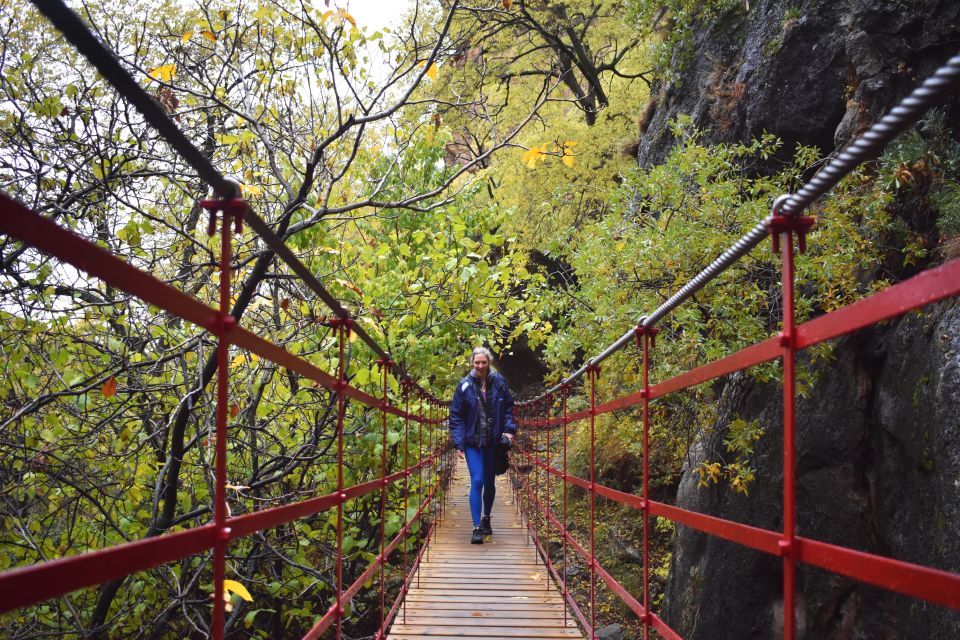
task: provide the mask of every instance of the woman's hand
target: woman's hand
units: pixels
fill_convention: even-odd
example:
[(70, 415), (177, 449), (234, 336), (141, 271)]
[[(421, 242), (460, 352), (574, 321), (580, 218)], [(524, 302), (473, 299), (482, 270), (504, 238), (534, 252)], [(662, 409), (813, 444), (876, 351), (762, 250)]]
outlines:
[(458, 448), (457, 452), (457, 456), (461, 459), (465, 459), (465, 455), (463, 450), (459, 450)]

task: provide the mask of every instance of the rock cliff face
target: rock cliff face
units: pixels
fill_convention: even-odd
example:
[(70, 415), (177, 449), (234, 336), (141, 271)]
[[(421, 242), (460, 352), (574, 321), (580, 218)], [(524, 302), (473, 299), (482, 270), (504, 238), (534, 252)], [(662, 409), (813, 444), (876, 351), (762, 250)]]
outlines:
[(700, 27), (694, 35), (692, 56), (675, 75), (679, 81), (655, 88), (656, 106), (649, 127), (640, 142), (639, 160), (642, 166), (660, 162), (673, 144), (666, 124), (679, 114), (687, 114), (716, 141), (746, 140), (768, 131), (784, 139), (784, 152), (791, 153), (797, 142), (818, 146), (827, 154), (877, 118), (946, 59), (960, 50), (960, 4), (955, 0), (754, 0), (748, 12), (742, 2)]
[[(960, 344), (960, 302), (950, 301), (838, 341), (832, 361), (813, 364), (817, 383), (798, 405), (798, 535), (960, 573)], [(712, 142), (746, 140), (767, 131), (783, 139), (786, 154), (798, 143), (818, 145), (826, 153), (844, 145), (960, 48), (960, 0), (763, 0), (734, 6), (695, 31), (695, 54), (673, 84), (659, 87), (651, 123), (640, 141), (640, 165), (657, 164), (674, 144), (666, 124), (680, 114), (689, 114)], [(691, 454), (677, 493), (677, 506), (774, 530), (782, 528), (782, 403), (779, 385), (757, 385), (741, 374), (726, 383), (714, 442), (702, 442)], [(782, 573), (779, 559), (678, 526), (663, 616), (686, 639), (764, 639), (780, 637), (782, 616)], [(960, 639), (960, 614), (804, 566), (798, 576), (798, 637), (804, 639)], [(736, 418), (759, 419), (766, 429), (752, 460), (758, 477), (747, 497), (722, 488), (698, 488), (693, 468), (721, 446), (726, 424)], [(960, 130), (960, 111), (955, 103), (946, 113), (953, 130)]]
[[(960, 303), (951, 300), (883, 327), (866, 330), (838, 342), (831, 362), (815, 365), (820, 375), (807, 396), (798, 402), (797, 435), (797, 513), (798, 535), (918, 564), (960, 572), (960, 390)], [(664, 613), (667, 620), (686, 640), (728, 638), (741, 640), (778, 638), (782, 622), (782, 576), (780, 559), (678, 527)], [(799, 639), (960, 639), (960, 613), (900, 596), (805, 566), (799, 571), (797, 609)], [(723, 425), (734, 418), (759, 419), (766, 430), (754, 453), (758, 478), (747, 497), (722, 488), (697, 488), (697, 476), (685, 468), (677, 495), (678, 506), (773, 530), (782, 529), (782, 404), (779, 385), (755, 385), (740, 374), (725, 387), (716, 442), (705, 442), (690, 457), (695, 466), (707, 448), (722, 447)]]

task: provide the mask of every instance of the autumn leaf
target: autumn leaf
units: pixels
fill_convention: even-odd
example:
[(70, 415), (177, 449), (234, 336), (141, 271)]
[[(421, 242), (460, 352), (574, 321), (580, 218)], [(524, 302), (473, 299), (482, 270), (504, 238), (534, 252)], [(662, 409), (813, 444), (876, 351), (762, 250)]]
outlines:
[(532, 169), (536, 167), (537, 162), (542, 161), (547, 153), (547, 145), (544, 144), (538, 147), (532, 147), (524, 153), (522, 162), (529, 168)]
[(338, 283), (362, 296), (362, 292), (361, 289), (352, 283), (343, 279), (338, 279), (335, 279)]
[(244, 600), (248, 602), (252, 602), (253, 598), (245, 587), (239, 582), (232, 580), (224, 580), (223, 584), (225, 592), (233, 593), (239, 596)]
[(290, 302), (289, 298), (283, 298), (280, 303), (280, 308), (285, 311), (289, 310)]
[(212, 32), (208, 30), (203, 30), (199, 34), (211, 42), (216, 42), (217, 36)]
[[(427, 68), (426, 72), (426, 76), (432, 80), (436, 80), (437, 76), (438, 69), (436, 63), (434, 62)], [(422, 67), (426, 65), (426, 61), (422, 61), (418, 63), (418, 67)]]
[(258, 186), (242, 183), (240, 185), (241, 191), (243, 195), (252, 196), (259, 196), (263, 194), (263, 189)]
[(575, 158), (572, 147), (577, 145), (577, 142), (573, 141), (565, 141), (562, 148), (562, 153), (561, 160), (566, 166), (570, 167), (574, 166)]
[(175, 74), (177, 69), (176, 64), (167, 64), (148, 70), (148, 75), (153, 79), (165, 82), (170, 82)]
[(502, 0), (502, 6), (507, 10), (511, 9), (513, 4), (513, 0)]
[(353, 16), (343, 9), (339, 9), (337, 10), (328, 10), (321, 15), (320, 23), (323, 24), (328, 20), (333, 19), (338, 19), (341, 23), (345, 21), (350, 23), (355, 28), (358, 26)]
[(188, 30), (183, 33), (181, 40), (182, 43), (185, 44), (189, 42), (193, 35), (193, 32)]
[(235, 418), (239, 415), (240, 409), (238, 404), (237, 403), (233, 403), (230, 408), (230, 416), (231, 418)]
[(108, 398), (114, 396), (117, 391), (117, 383), (115, 378), (111, 376), (103, 385), (101, 390), (104, 397)]

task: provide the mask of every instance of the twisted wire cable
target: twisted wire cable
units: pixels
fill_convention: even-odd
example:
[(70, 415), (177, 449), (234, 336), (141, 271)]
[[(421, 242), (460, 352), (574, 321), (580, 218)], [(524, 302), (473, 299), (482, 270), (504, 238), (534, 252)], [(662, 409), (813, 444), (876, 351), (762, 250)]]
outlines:
[[(773, 214), (797, 216), (819, 198), (827, 193), (862, 163), (877, 158), (891, 141), (916, 123), (929, 108), (952, 97), (960, 84), (960, 54), (954, 56), (865, 132), (856, 139), (805, 184), (797, 193), (781, 196), (775, 204)], [(637, 327), (650, 328), (754, 248), (770, 234), (771, 214), (739, 239), (666, 301), (649, 314), (639, 317)], [(563, 385), (567, 385), (580, 378), (591, 365), (596, 365), (632, 342), (636, 332), (635, 326), (562, 381), (533, 400), (557, 393)]]
[[(182, 132), (153, 97), (138, 83), (122, 65), (114, 52), (101, 42), (80, 17), (60, 0), (32, 0), (33, 4), (124, 98), (134, 106), (157, 132), (198, 174), (224, 200), (240, 197), (239, 186), (224, 176), (210, 161)], [(275, 234), (266, 221), (249, 208), (244, 215), (244, 219), (283, 262), (287, 264), (328, 307), (342, 320), (351, 319), (350, 314), (295, 255), (281, 238)], [(391, 356), (355, 321), (350, 329), (384, 361), (392, 360)], [(432, 396), (414, 382), (404, 366), (396, 364), (400, 378), (407, 380), (422, 394)]]

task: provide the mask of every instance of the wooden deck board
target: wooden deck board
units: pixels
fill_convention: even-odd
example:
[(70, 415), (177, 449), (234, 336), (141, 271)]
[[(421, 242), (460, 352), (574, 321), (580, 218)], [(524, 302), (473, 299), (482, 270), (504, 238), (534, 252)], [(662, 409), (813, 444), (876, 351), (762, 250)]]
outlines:
[(509, 638), (514, 639), (583, 638), (571, 614), (565, 615), (565, 603), (553, 580), (548, 576), (520, 522), (506, 478), (502, 475), (497, 482), (498, 493), (492, 520), (494, 534), (481, 545), (470, 545), (472, 526), (468, 501), (469, 484), (465, 464), (460, 460), (443, 521), (435, 536), (412, 583), (404, 605), (398, 613), (388, 634), (388, 640), (444, 640), (448, 638)]

